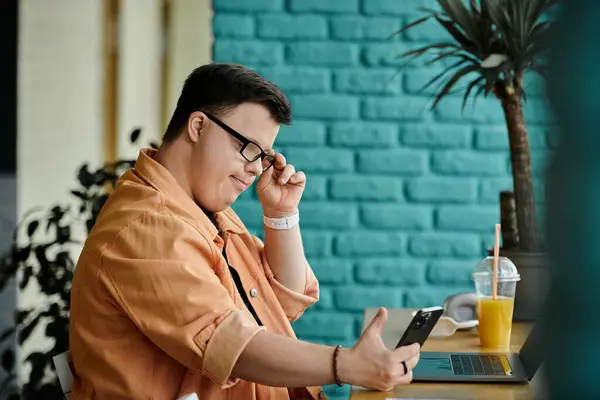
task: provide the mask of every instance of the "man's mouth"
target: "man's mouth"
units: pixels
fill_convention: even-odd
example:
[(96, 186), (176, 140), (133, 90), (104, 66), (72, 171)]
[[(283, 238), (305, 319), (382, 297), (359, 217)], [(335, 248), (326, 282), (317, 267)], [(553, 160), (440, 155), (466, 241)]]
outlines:
[(234, 176), (231, 176), (231, 177), (236, 183), (240, 188), (242, 190), (244, 190), (249, 187), (252, 182), (248, 180), (244, 180)]

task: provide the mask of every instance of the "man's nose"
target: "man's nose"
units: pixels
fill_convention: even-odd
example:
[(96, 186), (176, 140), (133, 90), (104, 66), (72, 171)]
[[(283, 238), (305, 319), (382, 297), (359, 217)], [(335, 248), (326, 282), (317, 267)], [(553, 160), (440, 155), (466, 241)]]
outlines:
[(247, 172), (251, 173), (254, 176), (258, 176), (263, 172), (262, 167), (262, 162), (261, 158), (259, 158), (253, 162), (248, 162), (247, 168)]

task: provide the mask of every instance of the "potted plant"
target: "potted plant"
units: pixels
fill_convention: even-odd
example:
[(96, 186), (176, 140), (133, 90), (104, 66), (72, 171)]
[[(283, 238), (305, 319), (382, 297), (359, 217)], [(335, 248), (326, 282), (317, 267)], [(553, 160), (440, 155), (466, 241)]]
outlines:
[(464, 83), (463, 110), (470, 97), (487, 96), (491, 94), (497, 98), (504, 112), (509, 141), (513, 180), (513, 192), (501, 194), (507, 202), (502, 205), (503, 214), (502, 219), (510, 221), (505, 210), (511, 210), (510, 201), (514, 201), (515, 226), (516, 232), (511, 241), (505, 239), (501, 255), (509, 257), (517, 266), (523, 278), (517, 287), (514, 316), (516, 320), (533, 320), (547, 291), (550, 271), (540, 238), (535, 206), (528, 132), (523, 110), (523, 102), (527, 100), (524, 85), (525, 72), (532, 71), (545, 78), (543, 59), (547, 52), (549, 41), (554, 26), (552, 21), (544, 18), (550, 8), (559, 1), (553, 0), (437, 0), (438, 9), (420, 8), (424, 16), (404, 26), (395, 34), (400, 34), (427, 21), (437, 22), (448, 34), (448, 39), (406, 52), (400, 58), (408, 57), (412, 60), (433, 52), (433, 57), (428, 64), (447, 62), (445, 69), (425, 84), (424, 89), (435, 84), (439, 85), (432, 105), (432, 109), (453, 90), (459, 82)]
[[(15, 310), (14, 325), (0, 332), (0, 367), (7, 376), (0, 381), (0, 399), (64, 399), (54, 368), (52, 357), (67, 350), (69, 346), (68, 334), (71, 284), (75, 267), (74, 245), (81, 245), (81, 241), (75, 240), (73, 233), (82, 231), (88, 232), (92, 229), (97, 217), (121, 175), (135, 164), (135, 160), (119, 160), (105, 163), (98, 168), (91, 170), (86, 162), (77, 171), (78, 189), (70, 191), (77, 203), (65, 206), (37, 207), (25, 214), (15, 231), (11, 248), (0, 259), (0, 291), (15, 278), (21, 291), (33, 283), (40, 289), (40, 300), (30, 307)], [(18, 381), (17, 360), (14, 347), (16, 342), (18, 346), (23, 346), (40, 325), (44, 327), (45, 338), (51, 339), (51, 346), (43, 350), (35, 350), (20, 357), (31, 366), (29, 376), (21, 385)], [(137, 129), (130, 134), (130, 140), (133, 145), (139, 138), (141, 131)], [(153, 148), (158, 146), (154, 143), (150, 143)]]

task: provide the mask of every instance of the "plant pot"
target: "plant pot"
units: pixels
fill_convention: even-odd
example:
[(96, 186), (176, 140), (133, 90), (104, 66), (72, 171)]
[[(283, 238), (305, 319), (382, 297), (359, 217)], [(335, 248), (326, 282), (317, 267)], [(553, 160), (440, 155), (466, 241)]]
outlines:
[[(500, 249), (500, 256), (509, 258), (516, 266), (522, 279), (516, 284), (515, 300), (513, 318), (514, 321), (528, 322), (535, 321), (539, 315), (544, 303), (550, 287), (552, 269), (550, 265), (549, 258), (546, 253), (517, 251)], [(493, 249), (488, 249), (489, 255), (493, 256)]]

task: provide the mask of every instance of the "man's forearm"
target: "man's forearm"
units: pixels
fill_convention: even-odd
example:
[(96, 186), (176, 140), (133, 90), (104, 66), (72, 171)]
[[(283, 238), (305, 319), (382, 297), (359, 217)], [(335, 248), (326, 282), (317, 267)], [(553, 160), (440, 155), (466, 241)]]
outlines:
[(264, 250), (267, 259), (276, 279), (282, 284), (289, 289), (299, 293), (303, 293), (306, 287), (307, 265), (299, 225), (297, 225), (288, 230), (277, 230), (265, 227), (265, 245)]
[[(285, 336), (264, 331), (255, 335), (242, 352), (232, 372), (232, 376), (245, 380), (268, 386), (285, 387), (321, 386), (335, 383), (333, 368), (333, 360), (334, 348), (327, 346), (309, 343)], [(342, 349), (339, 358), (345, 358), (347, 349)], [(337, 373), (346, 373), (339, 370), (346, 364), (343, 360)]]

